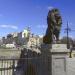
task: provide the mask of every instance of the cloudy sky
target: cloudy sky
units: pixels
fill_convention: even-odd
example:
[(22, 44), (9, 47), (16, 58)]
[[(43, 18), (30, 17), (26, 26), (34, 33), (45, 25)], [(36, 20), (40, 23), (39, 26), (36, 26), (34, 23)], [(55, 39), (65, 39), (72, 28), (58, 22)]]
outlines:
[[(19, 32), (23, 30), (25, 28), (29, 26), (31, 29), (31, 30), (34, 34), (38, 34), (40, 35), (45, 34), (45, 33), (47, 26), (47, 20), (46, 22), (47, 16), (49, 9), (54, 8), (55, 8), (55, 7), (59, 9), (61, 13), (63, 21), (62, 27), (61, 34), (60, 36), (64, 36), (67, 34), (65, 33), (64, 32), (65, 27), (66, 29), (67, 20), (69, 23), (69, 27), (73, 30), (75, 30), (75, 24), (74, 26), (75, 22), (75, 0), (0, 0), (0, 36), (4, 36), (9, 33), (14, 32)], [(71, 31), (69, 34), (69, 36), (73, 37), (73, 38), (75, 37), (74, 33), (75, 35), (75, 31)]]

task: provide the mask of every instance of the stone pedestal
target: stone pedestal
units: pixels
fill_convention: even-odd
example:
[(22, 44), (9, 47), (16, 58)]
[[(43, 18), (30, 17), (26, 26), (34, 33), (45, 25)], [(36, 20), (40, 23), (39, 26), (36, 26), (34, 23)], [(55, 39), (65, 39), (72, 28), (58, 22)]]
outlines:
[(67, 75), (67, 68), (66, 63), (67, 65), (66, 60), (68, 57), (69, 59), (69, 54), (70, 50), (68, 49), (67, 48), (66, 44), (53, 44), (52, 47), (51, 51), (49, 52), (51, 52), (52, 60), (52, 75)]
[(49, 44), (44, 44), (41, 46), (42, 60), (43, 60), (42, 67), (43, 65), (42, 69), (44, 73), (41, 75), (67, 75), (66, 72), (66, 58), (70, 57), (69, 56), (69, 51), (71, 50), (67, 49), (67, 48), (66, 44), (51, 44), (53, 45)]

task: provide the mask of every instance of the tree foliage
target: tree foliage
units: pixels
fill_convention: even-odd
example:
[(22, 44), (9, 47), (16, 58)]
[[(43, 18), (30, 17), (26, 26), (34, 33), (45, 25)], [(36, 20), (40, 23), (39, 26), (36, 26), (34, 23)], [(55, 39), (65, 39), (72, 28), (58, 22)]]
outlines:
[(66, 36), (65, 36), (60, 40), (62, 44), (67, 44), (67, 40), (69, 44), (73, 44), (73, 39), (70, 37), (68, 37), (68, 40)]

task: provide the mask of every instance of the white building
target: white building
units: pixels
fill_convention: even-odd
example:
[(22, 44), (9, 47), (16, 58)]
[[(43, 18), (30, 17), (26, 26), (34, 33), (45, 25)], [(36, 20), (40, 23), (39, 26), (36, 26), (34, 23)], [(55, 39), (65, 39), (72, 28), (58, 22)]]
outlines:
[(30, 31), (28, 29), (24, 29), (22, 32), (18, 33), (18, 39), (19, 41), (22, 45), (27, 44), (27, 43), (29, 39), (28, 39), (30, 35)]
[(1, 37), (0, 39), (0, 45), (4, 44), (3, 43), (3, 41)]
[(29, 37), (29, 40), (27, 44), (27, 47), (32, 47), (30, 46), (34, 47), (39, 46), (40, 42), (40, 40), (39, 36), (31, 34), (33, 35)]
[(30, 32), (29, 29), (24, 29), (22, 33), (22, 38), (26, 38), (29, 37)]
[(19, 33), (16, 32), (12, 33), (13, 37), (13, 38), (18, 36), (18, 34)]

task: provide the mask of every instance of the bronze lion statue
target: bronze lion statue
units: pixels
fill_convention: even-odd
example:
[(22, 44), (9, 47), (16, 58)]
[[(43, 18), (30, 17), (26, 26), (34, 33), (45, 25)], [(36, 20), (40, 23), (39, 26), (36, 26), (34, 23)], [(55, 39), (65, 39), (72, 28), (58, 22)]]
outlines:
[(56, 43), (59, 39), (59, 35), (62, 23), (62, 19), (59, 11), (57, 8), (53, 8), (52, 10), (49, 10), (47, 18), (47, 23), (48, 25), (45, 36), (43, 38), (43, 43), (48, 44), (52, 44), (53, 42), (54, 35), (56, 39)]

